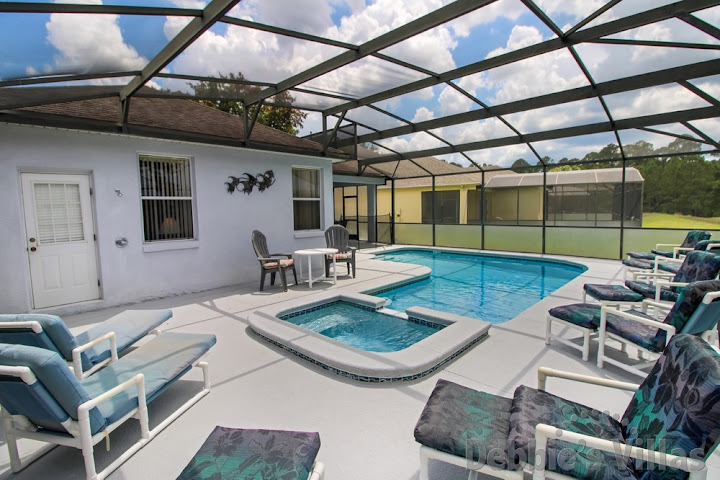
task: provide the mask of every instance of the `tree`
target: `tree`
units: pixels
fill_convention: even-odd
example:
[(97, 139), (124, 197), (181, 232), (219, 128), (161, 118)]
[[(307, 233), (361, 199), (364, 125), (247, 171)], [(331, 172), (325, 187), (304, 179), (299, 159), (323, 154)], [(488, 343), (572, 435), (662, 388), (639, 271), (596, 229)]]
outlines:
[(525, 159), (521, 158), (519, 158), (512, 164), (511, 169), (513, 171), (517, 173), (525, 173), (529, 171), (530, 171), (530, 165)]
[[(241, 117), (244, 117), (244, 109), (240, 100), (246, 96), (261, 90), (258, 86), (239, 83), (246, 80), (241, 73), (235, 74), (231, 73), (227, 76), (219, 75), (220, 81), (204, 81), (189, 85), (193, 89), (195, 96), (199, 98), (198, 102)], [(299, 133), (307, 114), (297, 109), (291, 108), (294, 98), (286, 91), (285, 91), (272, 97), (273, 105), (263, 105), (258, 114), (257, 121), (262, 124), (295, 135)], [(251, 106), (248, 113), (254, 116), (257, 106)], [(223, 79), (232, 81), (234, 83), (222, 83)]]

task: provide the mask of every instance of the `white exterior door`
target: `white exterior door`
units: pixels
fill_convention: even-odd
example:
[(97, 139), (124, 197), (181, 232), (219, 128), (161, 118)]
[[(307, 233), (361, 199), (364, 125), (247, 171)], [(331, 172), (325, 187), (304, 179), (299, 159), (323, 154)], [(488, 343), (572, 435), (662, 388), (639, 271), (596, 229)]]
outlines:
[(100, 295), (93, 222), (91, 207), (89, 177), (84, 175), (35, 174), (22, 174), (22, 190), (27, 239), (27, 247), (31, 277), (34, 309), (98, 299)]

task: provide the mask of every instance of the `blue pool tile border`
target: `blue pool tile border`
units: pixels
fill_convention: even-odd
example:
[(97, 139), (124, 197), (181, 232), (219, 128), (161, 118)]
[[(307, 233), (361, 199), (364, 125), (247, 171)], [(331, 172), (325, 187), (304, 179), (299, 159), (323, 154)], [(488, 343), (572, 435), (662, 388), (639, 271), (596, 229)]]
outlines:
[(393, 383), (410, 381), (422, 378), (434, 372), (456, 358), (488, 336), (487, 332), (477, 337), (451, 355), (447, 357), (434, 366), (422, 372), (413, 375), (396, 377), (374, 377), (355, 374), (336, 368), (314, 359), (298, 351), (265, 336), (257, 332), (251, 326), (250, 331), (257, 336), (262, 339), (298, 357), (324, 369), (352, 380), (369, 383)]

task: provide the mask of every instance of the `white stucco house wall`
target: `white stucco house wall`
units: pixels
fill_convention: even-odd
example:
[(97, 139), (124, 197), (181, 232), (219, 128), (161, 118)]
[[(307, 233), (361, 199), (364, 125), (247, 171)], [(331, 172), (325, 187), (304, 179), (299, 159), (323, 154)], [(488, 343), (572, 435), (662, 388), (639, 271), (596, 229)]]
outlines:
[[(250, 243), (250, 233), (257, 229), (266, 234), (272, 252), (291, 252), (298, 249), (324, 246), (323, 230), (333, 224), (332, 159), (312, 153), (308, 155), (242, 148), (234, 146), (204, 144), (197, 141), (172, 140), (43, 125), (0, 123), (0, 230), (2, 237), (0, 252), (0, 306), (3, 313), (38, 311), (65, 313), (95, 309), (249, 282), (260, 282), (259, 266)], [(32, 215), (42, 216), (42, 212), (28, 215), (28, 179), (78, 178), (87, 178), (91, 192), (89, 205), (93, 230), (88, 237), (88, 245), (97, 262), (96, 269), (99, 282), (97, 298), (68, 303), (60, 299), (47, 301), (38, 291), (39, 277), (47, 274), (33, 270), (33, 256), (52, 246), (42, 244), (33, 236)], [(192, 239), (147, 241), (144, 237), (139, 158), (144, 155), (188, 158), (190, 163), (194, 230)], [(293, 168), (316, 169), (320, 180), (320, 229), (295, 231), (293, 215)], [(275, 183), (264, 191), (227, 193), (225, 183), (230, 175), (239, 177), (244, 173), (257, 174), (268, 170), (274, 171)], [(72, 266), (55, 265), (48, 259), (50, 275), (71, 275)], [(268, 280), (265, 291), (282, 295), (280, 281), (270, 288)]]

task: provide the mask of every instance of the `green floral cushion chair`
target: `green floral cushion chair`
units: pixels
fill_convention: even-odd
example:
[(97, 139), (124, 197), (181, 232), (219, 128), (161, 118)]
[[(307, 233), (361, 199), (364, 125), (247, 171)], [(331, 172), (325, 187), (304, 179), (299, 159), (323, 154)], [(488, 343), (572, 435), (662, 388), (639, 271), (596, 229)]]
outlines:
[[(655, 450), (705, 460), (717, 446), (720, 439), (720, 355), (700, 338), (690, 335), (676, 335), (672, 340), (648, 376), (637, 389), (623, 416), (619, 419), (597, 410), (528, 386), (519, 386), (511, 399), (477, 391), (445, 380), (439, 380), (426, 405), (415, 428), (415, 439), (422, 445), (421, 454), (422, 459), (435, 458), (482, 471), (496, 470), (490, 475), (515, 478), (510, 472), (517, 471), (517, 478), (523, 478), (521, 470), (532, 471), (535, 467), (535, 442), (537, 425), (543, 424), (567, 431), (616, 442), (611, 453), (567, 441), (551, 439), (547, 443), (545, 469), (578, 478), (591, 479), (620, 479), (671, 480), (688, 478), (686, 472), (673, 468), (647, 464), (614, 452), (626, 450), (620, 444), (645, 447)], [(420, 480), (427, 480), (427, 465), (421, 467)], [(451, 461), (455, 456), (463, 460), (457, 462)]]
[(228, 428), (217, 425), (210, 435), (176, 480), (264, 480), (268, 479), (281, 480), (293, 480), (320, 479), (322, 475), (322, 465), (315, 461), (320, 447), (320, 438), (318, 432), (305, 432)]
[[(687, 236), (679, 247), (686, 249), (691, 249), (695, 247), (698, 242), (709, 239), (712, 235), (706, 231), (693, 230), (688, 232)], [(652, 260), (658, 255), (671, 258), (675, 255), (673, 251), (667, 251), (657, 248), (650, 251), (652, 252), (628, 252), (628, 258)], [(660, 247), (662, 244), (658, 244)]]

